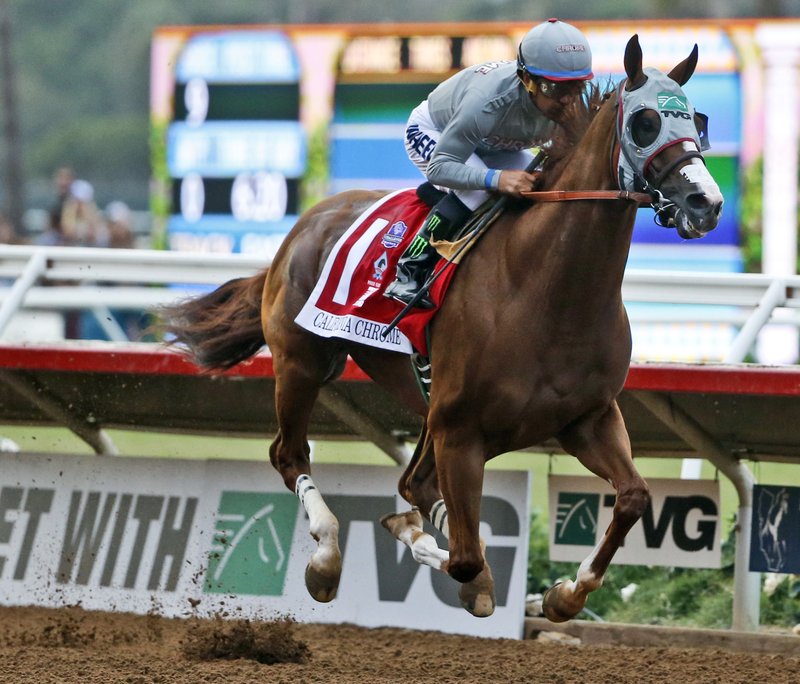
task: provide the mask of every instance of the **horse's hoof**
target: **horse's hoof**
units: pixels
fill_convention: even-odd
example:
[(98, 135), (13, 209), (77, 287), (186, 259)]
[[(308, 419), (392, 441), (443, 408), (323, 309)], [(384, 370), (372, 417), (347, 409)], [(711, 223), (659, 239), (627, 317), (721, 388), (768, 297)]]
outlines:
[(581, 606), (576, 610), (567, 607), (566, 601), (563, 592), (566, 587), (563, 582), (557, 582), (545, 592), (542, 602), (542, 609), (546, 618), (552, 622), (557, 623), (565, 622), (575, 617), (583, 607)]
[(462, 584), (459, 590), (459, 597), (462, 607), (475, 617), (487, 617), (493, 615), (496, 605), (493, 577), (489, 566), (485, 565), (483, 571), (471, 582)]
[(325, 603), (332, 601), (336, 596), (338, 590), (340, 575), (331, 576), (320, 573), (309, 564), (306, 568), (305, 573), (305, 584), (310, 595), (318, 602)]

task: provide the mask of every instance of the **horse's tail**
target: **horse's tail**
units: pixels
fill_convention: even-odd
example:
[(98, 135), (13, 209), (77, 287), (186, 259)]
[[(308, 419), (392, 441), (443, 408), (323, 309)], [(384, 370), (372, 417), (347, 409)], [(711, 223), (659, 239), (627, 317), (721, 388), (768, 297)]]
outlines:
[(230, 280), (210, 293), (161, 308), (159, 313), (160, 323), (158, 327), (165, 334), (168, 344), (182, 347), (185, 354), (198, 365), (208, 370), (226, 370), (255, 354), (265, 343), (261, 322), (261, 298), (268, 270), (266, 269), (255, 276)]

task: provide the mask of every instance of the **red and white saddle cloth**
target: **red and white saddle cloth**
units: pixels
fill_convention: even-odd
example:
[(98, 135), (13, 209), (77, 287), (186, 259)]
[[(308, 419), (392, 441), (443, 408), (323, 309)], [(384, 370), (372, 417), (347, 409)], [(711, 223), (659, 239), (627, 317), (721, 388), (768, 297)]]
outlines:
[[(417, 197), (415, 188), (392, 192), (368, 208), (340, 238), (329, 255), (318, 282), (295, 321), (300, 326), (323, 337), (336, 337), (384, 349), (406, 353), (418, 352), (428, 354), (424, 328), (435, 314), (443, 300), (444, 293), (456, 270), (456, 265), (452, 263), (431, 287), (430, 296), (437, 306), (433, 309), (414, 308), (385, 339), (381, 334), (404, 306), (395, 300), (383, 296), (384, 290), (394, 279), (397, 262), (426, 218), (430, 208)], [(440, 260), (437, 270), (444, 264)]]

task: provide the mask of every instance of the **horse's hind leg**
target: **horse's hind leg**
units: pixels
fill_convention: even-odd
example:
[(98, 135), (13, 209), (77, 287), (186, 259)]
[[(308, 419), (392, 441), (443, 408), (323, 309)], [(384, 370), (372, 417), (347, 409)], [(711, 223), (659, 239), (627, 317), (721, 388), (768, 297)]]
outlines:
[[(440, 549), (435, 538), (423, 531), (423, 514), (428, 518), (432, 506), (439, 497), (435, 480), (418, 474), (422, 471), (427, 472), (434, 470), (426, 466), (433, 461), (433, 448), (426, 425), (424, 425), (416, 448), (409, 464), (400, 479), (398, 488), (401, 496), (413, 506), (411, 510), (403, 513), (387, 514), (381, 518), (382, 525), (394, 536), (411, 549), (413, 558), (420, 563), (446, 572), (449, 558), (447, 551)], [(426, 486), (422, 488), (417, 486), (421, 482)]]
[[(305, 335), (292, 335), (289, 343), (277, 345), (272, 350), (276, 381), (275, 396), (278, 431), (269, 451), (271, 463), (281, 475), (287, 488), (299, 497), (308, 515), (310, 532), (318, 545), (307, 566), (305, 576), (306, 587), (313, 598), (321, 602), (327, 602), (335, 598), (341, 573), (341, 555), (338, 543), (338, 521), (325, 503), (311, 476), (307, 435), (310, 416), (320, 388), (330, 374), (336, 374), (337, 358), (324, 353), (321, 341), (311, 340)], [(338, 362), (344, 364), (344, 355)]]
[[(435, 538), (423, 531), (423, 515), (449, 540), (449, 530), (447, 509), (438, 485), (433, 441), (425, 425), (411, 462), (399, 481), (399, 493), (414, 507), (411, 511), (384, 516), (380, 521), (398, 540), (409, 546), (416, 561), (446, 572), (449, 568), (449, 553), (439, 548)], [(461, 584), (459, 591), (460, 602), (467, 611), (478, 617), (487, 617), (493, 613), (496, 605), (493, 577), (488, 563), (484, 563), (483, 569), (473, 580)], [(486, 548), (481, 539), (481, 552)]]
[(634, 466), (629, 438), (618, 406), (615, 401), (605, 413), (580, 420), (559, 435), (559, 440), (566, 451), (577, 457), (585, 467), (614, 486), (617, 494), (612, 521), (600, 542), (580, 565), (575, 582), (569, 580), (551, 587), (543, 599), (544, 615), (553, 622), (563, 622), (576, 616), (583, 608), (589, 593), (602, 585), (605, 573), (613, 557), (631, 528), (642, 515), (649, 501), (649, 491), (647, 485)]

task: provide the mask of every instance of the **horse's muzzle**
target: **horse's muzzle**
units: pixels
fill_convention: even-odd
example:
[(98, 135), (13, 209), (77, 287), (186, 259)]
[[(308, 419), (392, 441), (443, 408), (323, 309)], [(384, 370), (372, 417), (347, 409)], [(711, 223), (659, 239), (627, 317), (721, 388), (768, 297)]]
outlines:
[(723, 200), (721, 196), (711, 197), (705, 193), (698, 192), (688, 195), (685, 199), (684, 206), (676, 212), (675, 221), (678, 234), (685, 239), (694, 239), (702, 237), (714, 229), (717, 225), (722, 212)]

